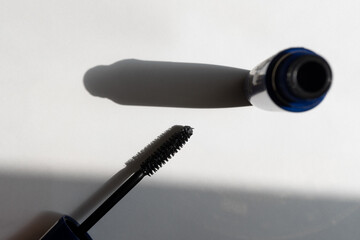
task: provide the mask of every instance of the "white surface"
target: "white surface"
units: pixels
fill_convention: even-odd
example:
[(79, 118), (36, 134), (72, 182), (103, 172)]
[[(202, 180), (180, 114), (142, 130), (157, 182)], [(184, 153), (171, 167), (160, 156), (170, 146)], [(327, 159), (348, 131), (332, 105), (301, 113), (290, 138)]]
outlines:
[[(77, 1), (0, 1), (0, 134), (0, 168), (2, 172), (15, 175), (27, 174), (105, 179), (116, 173), (128, 160), (169, 127), (179, 124), (194, 126), (194, 135), (187, 145), (156, 176), (156, 182), (175, 182), (186, 185), (240, 187), (254, 189), (282, 189), (340, 196), (360, 196), (359, 179), (360, 136), (359, 88), (358, 73), (360, 1), (255, 1), (103, 1), (99, 2)], [(131, 58), (166, 61), (214, 64), (249, 69), (278, 51), (291, 46), (303, 46), (313, 50), (325, 57), (333, 68), (334, 80), (332, 88), (324, 102), (314, 110), (300, 114), (268, 112), (251, 107), (220, 109), (192, 109), (126, 106), (117, 104), (107, 99), (92, 96), (84, 89), (83, 80), (85, 72), (93, 67)], [(65, 212), (60, 206), (56, 211)], [(10, 182), (8, 193), (12, 191)], [(0, 202), (4, 206), (10, 202)]]

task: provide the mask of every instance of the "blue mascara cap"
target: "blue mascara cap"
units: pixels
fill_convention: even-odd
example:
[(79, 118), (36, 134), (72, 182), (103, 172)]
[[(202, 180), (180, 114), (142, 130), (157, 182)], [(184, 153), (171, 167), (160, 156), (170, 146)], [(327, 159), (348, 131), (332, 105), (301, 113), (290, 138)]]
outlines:
[(75, 229), (76, 229), (79, 224), (76, 220), (68, 216), (62, 216), (55, 224), (40, 240), (92, 240), (92, 238), (86, 233), (82, 234), (76, 233)]

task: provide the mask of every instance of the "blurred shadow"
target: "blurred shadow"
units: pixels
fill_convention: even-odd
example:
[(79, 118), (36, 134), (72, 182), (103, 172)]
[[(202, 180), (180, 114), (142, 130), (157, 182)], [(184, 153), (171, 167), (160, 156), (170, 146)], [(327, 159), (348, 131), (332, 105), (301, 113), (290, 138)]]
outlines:
[[(135, 188), (99, 222), (90, 231), (90, 235), (95, 239), (130, 239), (139, 240), (143, 239), (172, 240), (194, 239), (203, 240), (319, 240), (356, 240), (360, 234), (359, 221), (360, 223), (359, 199), (344, 199), (329, 197), (320, 197), (290, 194), (285, 192), (257, 192), (238, 189), (212, 188), (208, 185), (206, 188), (174, 185), (164, 185), (158, 186), (153, 183), (151, 178), (146, 178)], [(77, 206), (84, 201), (83, 196), (94, 191), (94, 186), (103, 185), (101, 180), (71, 178), (55, 178), (50, 176), (28, 175), (0, 174), (0, 188), (3, 192), (0, 198), (0, 239), (11, 240), (33, 240), (45, 233), (60, 216), (42, 210), (49, 209), (66, 214), (68, 210)]]
[(58, 213), (47, 211), (49, 212), (43, 212), (34, 217), (28, 224), (23, 227), (14, 235), (9, 238), (9, 240), (38, 240), (47, 232), (62, 215)]
[(249, 240), (344, 240), (357, 239), (360, 233), (358, 225), (360, 220), (359, 201), (341, 200), (317, 197), (309, 197), (283, 194), (279, 193), (264, 193), (238, 190), (234, 189), (210, 189), (157, 186), (142, 185), (129, 195), (102, 221), (90, 232), (95, 239), (102, 239), (106, 235), (108, 239), (142, 239), (146, 236), (149, 239), (166, 240), (171, 239), (175, 240), (190, 239), (236, 240), (234, 239)]
[(247, 77), (249, 71), (241, 69), (212, 65), (202, 64), (150, 61), (145, 61), (133, 59), (122, 60), (107, 66), (97, 66), (87, 71), (84, 77), (84, 84), (89, 93), (95, 96), (108, 98), (117, 103), (125, 105), (157, 106), (166, 107), (201, 108), (213, 108), (236, 107), (249, 106), (250, 104), (246, 98), (244, 92), (244, 82)]
[(175, 125), (160, 135), (152, 142), (143, 149), (136, 155), (133, 158), (126, 162), (125, 167), (118, 172), (113, 176), (103, 185), (94, 193), (72, 212), (71, 216), (76, 219), (80, 219), (84, 217), (89, 214), (89, 212), (99, 205), (111, 194), (136, 171), (140, 168), (141, 163), (143, 162), (152, 154), (166, 141), (176, 132), (180, 130), (182, 126)]

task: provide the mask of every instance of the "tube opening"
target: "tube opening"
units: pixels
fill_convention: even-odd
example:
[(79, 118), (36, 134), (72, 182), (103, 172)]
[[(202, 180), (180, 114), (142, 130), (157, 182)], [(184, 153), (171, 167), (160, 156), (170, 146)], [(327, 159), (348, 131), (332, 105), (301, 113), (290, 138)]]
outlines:
[(321, 63), (313, 61), (309, 61), (311, 62), (306, 62), (301, 65), (298, 70), (297, 73), (296, 79), (299, 86), (301, 88), (305, 91), (309, 93), (316, 93), (326, 88), (328, 80), (328, 75), (325, 66)]

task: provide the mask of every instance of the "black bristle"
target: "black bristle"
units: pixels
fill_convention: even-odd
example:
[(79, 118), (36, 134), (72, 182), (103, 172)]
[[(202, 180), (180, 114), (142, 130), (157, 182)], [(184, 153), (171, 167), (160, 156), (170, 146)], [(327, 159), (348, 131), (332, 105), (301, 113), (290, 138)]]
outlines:
[(175, 133), (164, 143), (150, 156), (141, 164), (141, 169), (143, 173), (149, 176), (153, 174), (175, 154), (187, 141), (193, 133), (193, 128), (187, 126), (183, 126), (179, 131)]
[(174, 126), (171, 132), (176, 131), (174, 134), (169, 137), (169, 139), (157, 148), (150, 157), (149, 157), (141, 164), (140, 169), (137, 170), (112, 194), (86, 219), (75, 230), (77, 235), (83, 236), (119, 201), (134, 187), (147, 175), (149, 176), (153, 174), (169, 159), (184, 145), (193, 133), (193, 129), (188, 126), (180, 127), (182, 126)]

